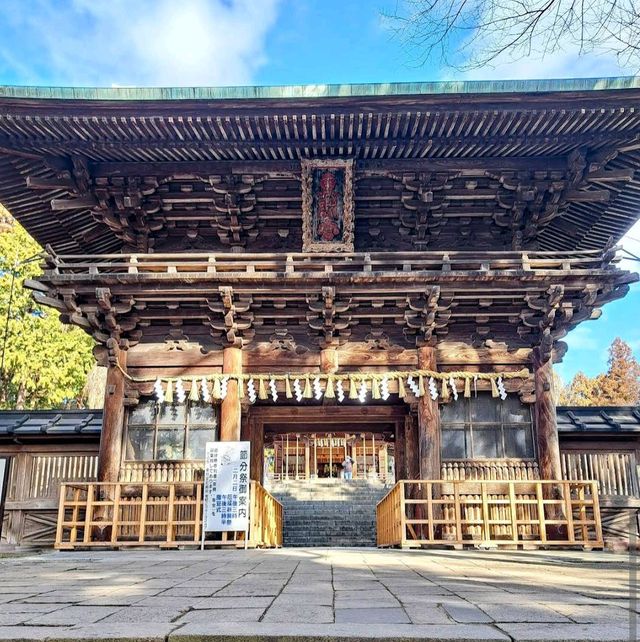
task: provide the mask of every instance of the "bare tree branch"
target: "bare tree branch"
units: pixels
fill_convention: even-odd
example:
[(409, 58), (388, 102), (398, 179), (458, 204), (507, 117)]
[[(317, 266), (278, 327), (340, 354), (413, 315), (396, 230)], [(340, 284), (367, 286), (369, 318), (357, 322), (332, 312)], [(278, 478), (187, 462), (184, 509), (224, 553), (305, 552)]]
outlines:
[(497, 63), (505, 58), (515, 61), (533, 55), (541, 57), (575, 48), (581, 56), (590, 53), (615, 54), (620, 65), (640, 69), (640, 0), (399, 0), (394, 12), (385, 16), (390, 27), (419, 65), (438, 57), (443, 65), (461, 70), (470, 70)]

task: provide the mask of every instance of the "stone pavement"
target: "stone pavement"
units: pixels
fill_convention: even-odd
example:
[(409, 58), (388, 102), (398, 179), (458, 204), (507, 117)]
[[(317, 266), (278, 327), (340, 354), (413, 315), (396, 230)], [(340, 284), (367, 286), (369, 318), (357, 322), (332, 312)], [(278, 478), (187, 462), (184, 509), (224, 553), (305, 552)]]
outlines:
[(638, 639), (638, 602), (631, 598), (629, 556), (599, 552), (401, 551), (366, 549), (285, 549), (262, 551), (144, 551), (55, 553), (0, 558), (0, 640), (137, 640), (167, 642), (194, 642), (198, 640), (274, 641), (333, 640), (424, 640), (569, 641), (578, 640), (625, 641)]

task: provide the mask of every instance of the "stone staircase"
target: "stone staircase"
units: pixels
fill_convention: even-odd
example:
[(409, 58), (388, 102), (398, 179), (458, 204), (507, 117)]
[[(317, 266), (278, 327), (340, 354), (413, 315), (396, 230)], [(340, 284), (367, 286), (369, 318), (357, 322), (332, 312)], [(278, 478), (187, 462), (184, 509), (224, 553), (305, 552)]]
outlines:
[(388, 492), (388, 487), (379, 481), (359, 480), (346, 481), (339, 479), (319, 479), (315, 480), (300, 480), (272, 481), (267, 484), (267, 489), (282, 503), (284, 512), (284, 546), (295, 547), (359, 547), (376, 545), (376, 503)]

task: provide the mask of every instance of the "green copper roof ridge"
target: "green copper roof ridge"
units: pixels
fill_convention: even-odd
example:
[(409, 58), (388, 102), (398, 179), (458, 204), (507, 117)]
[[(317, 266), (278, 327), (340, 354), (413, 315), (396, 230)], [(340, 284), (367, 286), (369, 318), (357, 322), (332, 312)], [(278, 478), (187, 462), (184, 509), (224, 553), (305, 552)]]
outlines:
[(327, 84), (262, 86), (190, 87), (55, 87), (33, 86), (0, 86), (0, 98), (123, 101), (168, 100), (241, 100), (296, 99), (403, 96), (410, 95), (534, 93), (578, 91), (595, 91), (640, 89), (640, 76), (624, 76), (622, 77), (478, 81), (461, 80), (447, 81), (396, 83)]

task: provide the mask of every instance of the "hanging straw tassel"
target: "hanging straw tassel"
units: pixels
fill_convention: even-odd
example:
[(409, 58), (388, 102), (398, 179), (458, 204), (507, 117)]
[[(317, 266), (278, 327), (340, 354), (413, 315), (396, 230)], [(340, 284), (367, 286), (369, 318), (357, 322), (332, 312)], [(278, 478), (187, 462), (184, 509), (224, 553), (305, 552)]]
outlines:
[(191, 387), (188, 399), (193, 402), (198, 402), (199, 400), (198, 387), (197, 382), (195, 378), (192, 378), (191, 383)]
[(372, 399), (380, 399), (381, 397), (380, 387), (379, 382), (377, 377), (373, 377), (371, 386), (372, 392)]
[(418, 386), (419, 396), (423, 398), (426, 394), (426, 390), (424, 384), (424, 377), (421, 375), (419, 375), (419, 381)]
[(286, 375), (285, 380), (285, 397), (288, 399), (294, 398), (293, 397), (291, 386), (290, 379), (288, 375)]
[(266, 400), (268, 397), (265, 384), (265, 381), (263, 377), (260, 377), (259, 382), (259, 391), (258, 395), (259, 399), (264, 400)]
[(407, 394), (406, 391), (404, 381), (402, 377), (398, 377), (398, 394), (401, 399), (405, 399)]
[(331, 399), (335, 398), (334, 385), (334, 381), (332, 376), (327, 377), (327, 383), (324, 395), (325, 398)]
[(174, 402), (173, 386), (173, 382), (170, 380), (168, 380), (166, 389), (165, 394), (165, 402), (171, 404)]
[(222, 396), (221, 389), (221, 384), (220, 379), (216, 377), (214, 380), (213, 384), (212, 397), (214, 400), (220, 400)]
[(349, 393), (348, 397), (353, 400), (358, 399), (358, 392), (355, 378), (351, 376), (349, 376), (350, 385), (349, 389)]
[(441, 392), (441, 396), (443, 400), (448, 400), (449, 398), (449, 390), (446, 379), (442, 378)]
[(465, 378), (464, 389), (464, 398), (470, 398), (471, 396), (471, 379), (468, 377)]
[(496, 382), (495, 378), (490, 378), (491, 386), (492, 397), (495, 398), (499, 397), (499, 391)]
[(311, 386), (310, 377), (306, 375), (305, 380), (305, 385), (303, 393), (303, 398), (309, 399), (313, 398), (313, 394)]

